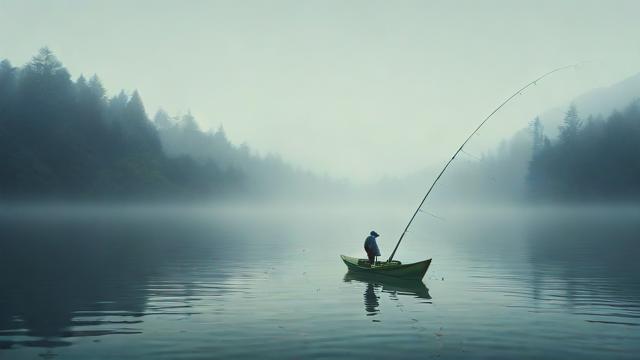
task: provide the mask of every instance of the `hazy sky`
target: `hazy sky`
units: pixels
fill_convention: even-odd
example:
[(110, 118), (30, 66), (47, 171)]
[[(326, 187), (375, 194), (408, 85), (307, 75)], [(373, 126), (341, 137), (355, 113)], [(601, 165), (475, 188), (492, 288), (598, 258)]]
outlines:
[(362, 181), (376, 179), (383, 175), (400, 176), (426, 166), (443, 163), (468, 133), (497, 104), (523, 84), (556, 67), (585, 60), (596, 61), (578, 70), (565, 72), (547, 80), (508, 106), (467, 149), (479, 152), (522, 127), (537, 113), (558, 105), (591, 88), (610, 84), (640, 71), (640, 1), (302, 1), (177, 1), (142, 0), (128, 1), (0, 0), (0, 58), (9, 58), (15, 66), (24, 64), (42, 45), (50, 46), (74, 76), (97, 73), (111, 94), (119, 90), (139, 90), (151, 117), (160, 106), (175, 115), (191, 110), (203, 128), (216, 128), (222, 123), (233, 143), (246, 142), (259, 153), (277, 153), (303, 168)]

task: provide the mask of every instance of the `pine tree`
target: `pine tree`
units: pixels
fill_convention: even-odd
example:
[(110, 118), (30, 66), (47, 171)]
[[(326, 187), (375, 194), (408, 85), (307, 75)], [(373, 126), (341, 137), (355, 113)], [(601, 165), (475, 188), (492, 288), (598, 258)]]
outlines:
[(560, 138), (561, 142), (566, 143), (572, 142), (576, 137), (582, 126), (582, 120), (578, 117), (578, 113), (575, 105), (572, 104), (566, 114), (563, 123), (559, 128), (560, 132)]
[(66, 72), (66, 70), (62, 64), (48, 47), (44, 47), (39, 50), (38, 54), (33, 57), (31, 61), (27, 66), (27, 69), (35, 73), (42, 75), (54, 75), (61, 72)]
[(190, 111), (188, 111), (187, 114), (183, 115), (181, 121), (181, 125), (183, 130), (189, 132), (198, 132), (200, 131), (199, 127)]
[(97, 76), (98, 75), (93, 75), (89, 81), (88, 85), (90, 93), (98, 100), (101, 102), (105, 101), (106, 92), (100, 80)]
[(530, 124), (530, 128), (532, 136), (532, 152), (534, 156), (540, 152), (543, 149), (545, 140), (544, 132), (544, 128), (538, 116)]
[(154, 123), (158, 129), (165, 129), (169, 128), (173, 126), (173, 124), (169, 115), (165, 110), (161, 109), (159, 109), (156, 113), (153, 120)]

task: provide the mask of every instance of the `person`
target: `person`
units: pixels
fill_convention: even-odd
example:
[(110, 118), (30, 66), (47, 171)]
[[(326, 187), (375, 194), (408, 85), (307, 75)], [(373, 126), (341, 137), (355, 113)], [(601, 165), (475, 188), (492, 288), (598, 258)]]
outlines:
[(367, 254), (370, 263), (373, 267), (375, 261), (375, 257), (381, 255), (378, 246), (376, 242), (376, 238), (380, 236), (376, 231), (371, 231), (369, 236), (365, 239), (364, 248)]

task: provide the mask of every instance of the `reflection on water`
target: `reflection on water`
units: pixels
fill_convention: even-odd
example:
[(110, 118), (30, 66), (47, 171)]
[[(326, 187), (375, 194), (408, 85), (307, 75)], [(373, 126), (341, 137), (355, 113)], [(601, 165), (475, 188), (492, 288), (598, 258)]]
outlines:
[(374, 287), (377, 286), (372, 283), (367, 283), (366, 289), (364, 295), (364, 300), (365, 310), (368, 316), (375, 315), (378, 311), (379, 304), (378, 297), (375, 292)]
[[(234, 290), (214, 286), (225, 281), (229, 275), (226, 271), (203, 271), (196, 265), (219, 261), (229, 261), (233, 254), (241, 253), (241, 244), (229, 234), (228, 228), (212, 221), (206, 223), (162, 218), (145, 218), (126, 221), (119, 219), (82, 218), (73, 221), (57, 218), (20, 218), (11, 217), (0, 219), (0, 232), (3, 236), (0, 249), (0, 285), (2, 289), (0, 300), (0, 348), (9, 349), (17, 346), (40, 347), (61, 347), (71, 345), (70, 338), (141, 334), (143, 318), (155, 315), (189, 316), (199, 314), (191, 308), (199, 296), (218, 295)], [(214, 244), (211, 240), (211, 234), (227, 237), (223, 243)], [(201, 286), (197, 281), (203, 279), (211, 286)]]
[(500, 359), (523, 358), (634, 358), (640, 351), (640, 245), (640, 211), (624, 215), (608, 212), (542, 215), (527, 214), (516, 219), (503, 216), (470, 220), (453, 217), (439, 228), (431, 224), (425, 241), (414, 232), (400, 252), (403, 261), (429, 256), (435, 259), (423, 283), (348, 273), (337, 254), (362, 252), (360, 234), (372, 220), (323, 216), (274, 218), (259, 214), (252, 217), (181, 211), (131, 213), (85, 212), (70, 215), (2, 213), (0, 208), (0, 357), (29, 360), (37, 356), (76, 359), (125, 357), (147, 359), (202, 358), (279, 358), (284, 353), (296, 358), (342, 357), (465, 358), (471, 356)]
[[(379, 296), (383, 294), (387, 294), (391, 297), (404, 296), (428, 300), (432, 300), (429, 294), (429, 290), (422, 281), (410, 281), (382, 276), (373, 276), (368, 274), (349, 271), (343, 276), (343, 281), (347, 283), (352, 282), (358, 282), (366, 285), (364, 293), (364, 303), (365, 311), (367, 316), (374, 316), (380, 312)], [(431, 301), (424, 301), (424, 303), (431, 303)]]
[(560, 303), (575, 314), (584, 317), (586, 322), (640, 326), (640, 236), (640, 220), (637, 212), (608, 212), (592, 211), (556, 217), (545, 217), (539, 220), (538, 226), (527, 226), (528, 255), (533, 270), (530, 279), (534, 299), (539, 302), (550, 303)]

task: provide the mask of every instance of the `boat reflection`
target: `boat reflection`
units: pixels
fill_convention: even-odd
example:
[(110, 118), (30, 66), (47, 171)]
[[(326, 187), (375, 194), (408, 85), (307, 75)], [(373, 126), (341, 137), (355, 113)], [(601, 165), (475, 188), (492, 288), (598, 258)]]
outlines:
[(410, 280), (406, 280), (381, 276), (372, 276), (367, 274), (354, 272), (347, 272), (342, 280), (345, 282), (358, 282), (366, 284), (364, 295), (364, 303), (367, 316), (373, 316), (379, 313), (379, 294), (384, 293), (388, 293), (390, 297), (405, 296), (428, 300), (432, 299), (426, 286), (422, 281)]

